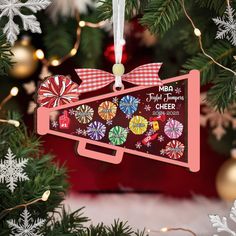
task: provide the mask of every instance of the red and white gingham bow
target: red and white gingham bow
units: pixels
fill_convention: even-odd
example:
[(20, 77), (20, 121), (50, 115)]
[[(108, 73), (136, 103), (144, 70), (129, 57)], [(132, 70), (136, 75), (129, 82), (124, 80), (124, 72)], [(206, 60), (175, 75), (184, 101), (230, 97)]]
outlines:
[[(158, 73), (161, 67), (162, 63), (150, 63), (152, 64), (147, 64), (140, 66), (128, 73), (122, 76), (122, 80), (136, 85), (145, 86), (161, 86), (162, 82), (159, 77)], [(75, 69), (76, 72), (82, 81), (81, 85), (79, 87), (79, 93), (83, 93), (92, 91), (97, 90), (106, 86), (115, 81), (115, 75), (112, 74), (108, 72), (96, 69)]]

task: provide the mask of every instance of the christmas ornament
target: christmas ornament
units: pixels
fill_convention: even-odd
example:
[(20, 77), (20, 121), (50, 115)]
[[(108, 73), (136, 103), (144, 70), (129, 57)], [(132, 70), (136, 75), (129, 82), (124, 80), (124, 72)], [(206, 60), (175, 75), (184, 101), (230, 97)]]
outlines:
[(25, 31), (29, 30), (34, 33), (41, 33), (41, 29), (39, 23), (34, 15), (24, 15), (24, 11), (20, 11), (24, 8), (26, 8), (35, 13), (40, 10), (44, 9), (50, 4), (50, 0), (29, 0), (22, 2), (19, 0), (1, 0), (0, 3), (0, 18), (5, 17), (9, 18), (6, 24), (3, 29), (3, 33), (7, 36), (7, 40), (13, 45), (17, 39), (17, 34), (18, 36), (20, 32), (19, 27), (15, 22), (13, 17), (18, 16), (21, 20), (23, 24), (23, 27)]
[(25, 83), (23, 85), (24, 90), (25, 89), (27, 94), (29, 95), (33, 94), (36, 90), (36, 86), (34, 81), (29, 81), (31, 82)]
[[(222, 217), (222, 218), (218, 215), (209, 215), (210, 222), (211, 222), (213, 227), (216, 228), (219, 233), (223, 232), (227, 233), (227, 235), (235, 236), (236, 234), (236, 232), (231, 229), (228, 224), (228, 221), (226, 217)], [(232, 207), (229, 215), (231, 220), (235, 223), (236, 223), (236, 201), (234, 201), (234, 203), (233, 207)], [(217, 236), (216, 234), (213, 235)]]
[(7, 153), (5, 157), (7, 159), (3, 161), (1, 159), (0, 164), (0, 183), (4, 183), (5, 182), (10, 191), (13, 193), (17, 185), (16, 183), (19, 181), (20, 182), (27, 180), (29, 180), (29, 179), (26, 173), (24, 173), (24, 169), (28, 161), (27, 159), (20, 159), (16, 160), (15, 157), (16, 157), (12, 152), (10, 148), (9, 148)]
[(222, 18), (218, 17), (217, 18), (213, 18), (213, 20), (218, 27), (217, 36), (216, 34), (216, 39), (222, 39), (226, 38), (233, 46), (236, 46), (236, 23), (235, 10), (228, 4), (225, 12)]
[[(105, 58), (110, 62), (113, 63), (115, 63), (115, 55), (114, 57), (115, 48), (114, 44), (110, 44), (112, 45), (108, 45), (105, 50), (104, 53)], [(127, 46), (123, 45), (122, 52), (122, 59), (121, 61), (124, 65), (127, 62), (128, 58), (127, 49), (126, 51), (126, 47)]]
[[(137, 86), (133, 88), (116, 91), (103, 95), (70, 103), (60, 106), (49, 108), (40, 106), (37, 111), (37, 132), (42, 135), (47, 133), (75, 140), (79, 142), (77, 150), (80, 155), (112, 163), (118, 163), (122, 160), (124, 153), (130, 153), (139, 156), (187, 167), (194, 171), (199, 170), (199, 128), (195, 125), (196, 121), (199, 117), (199, 106), (197, 109), (197, 104), (199, 104), (199, 87), (199, 72), (193, 71), (189, 74), (164, 80), (162, 86)], [(120, 107), (121, 102), (124, 97), (133, 98), (125, 101), (131, 102), (132, 106), (135, 99), (135, 112), (132, 108), (131, 118), (124, 113), (123, 106)], [(114, 156), (103, 153), (93, 151), (87, 148), (87, 143), (92, 145), (114, 150)], [(60, 128), (60, 121), (58, 117), (64, 116), (66, 110), (70, 121), (67, 129)], [(60, 114), (58, 116), (53, 122), (49, 116), (56, 111)], [(181, 93), (176, 95), (175, 88), (181, 88)], [(109, 109), (116, 106), (116, 115)], [(152, 108), (144, 109), (147, 104)], [(101, 113), (104, 104), (106, 110)], [(107, 118), (111, 118), (112, 113), (112, 119), (107, 123)], [(104, 119), (104, 114), (110, 114)], [(93, 85), (98, 87), (98, 82)], [(94, 89), (88, 87), (81, 88)]]
[(12, 220), (7, 220), (7, 223), (9, 227), (11, 230), (11, 235), (14, 236), (43, 236), (43, 234), (39, 233), (40, 228), (44, 225), (46, 221), (42, 219), (38, 218), (36, 220), (32, 219), (32, 217), (26, 207), (23, 212), (22, 212), (18, 221)]
[[(188, 74), (168, 79), (161, 81), (158, 74), (162, 63), (152, 63), (140, 66), (130, 72), (125, 73), (125, 68), (121, 63), (123, 42), (125, 0), (113, 0), (113, 11), (114, 39), (116, 64), (112, 68), (113, 74), (101, 70), (93, 69), (77, 69), (76, 71), (82, 83), (78, 87), (77, 94), (95, 91), (112, 84), (114, 91), (107, 94), (76, 101), (69, 100), (68, 103), (61, 105), (54, 103), (54, 98), (48, 97), (46, 107), (42, 99), (37, 100), (39, 107), (37, 110), (37, 132), (41, 135), (50, 134), (78, 141), (77, 151), (80, 155), (98, 160), (116, 164), (121, 162), (125, 153), (129, 153), (133, 155), (187, 167), (192, 171), (199, 171), (199, 154), (200, 150), (199, 145), (199, 127), (196, 125), (199, 121), (199, 107), (200, 95), (199, 72), (194, 70)], [(50, 114), (56, 111), (59, 113), (59, 117), (67, 114), (70, 121), (66, 129), (60, 127), (60, 120), (55, 120), (57, 123), (50, 120)], [(115, 151), (111, 154), (104, 153), (107, 151), (94, 151), (89, 148), (90, 145)], [(123, 81), (136, 85), (132, 88), (126, 89)], [(50, 94), (55, 90), (50, 87), (46, 92)], [(59, 76), (52, 76), (52, 82), (57, 78), (62, 78)], [(53, 106), (48, 106), (47, 104), (56, 104)], [(38, 97), (41, 91), (39, 86)]]
[(221, 139), (225, 134), (228, 127), (232, 126), (233, 129), (236, 129), (236, 104), (233, 104), (227, 109), (222, 113), (221, 113), (215, 109), (209, 106), (206, 101), (206, 94), (202, 92), (201, 97), (201, 105), (202, 105), (200, 118), (200, 122), (201, 126), (206, 127), (208, 123), (212, 129), (212, 132), (218, 140), (222, 140)]
[(39, 77), (42, 81), (43, 80), (47, 77), (48, 77), (52, 75), (53, 74), (49, 71), (48, 66), (44, 65), (42, 67), (41, 73), (40, 71)]
[(217, 175), (216, 180), (216, 185), (218, 193), (222, 199), (229, 201), (236, 199), (236, 178), (235, 174), (236, 170), (236, 149), (234, 149), (231, 151), (231, 155), (232, 157), (223, 164), (220, 169)]
[(34, 101), (30, 101), (28, 105), (27, 114), (29, 114), (29, 115), (34, 113), (35, 109), (37, 106), (37, 105)]
[(46, 79), (46, 80), (42, 82), (38, 90), (38, 103), (42, 105), (40, 106), (51, 107), (56, 107), (56, 106), (78, 101), (78, 95), (79, 97), (78, 90), (78, 85), (72, 81), (69, 77), (61, 76), (53, 76), (55, 77), (50, 77)]
[(10, 76), (15, 78), (18, 79), (24, 79), (30, 76), (35, 72), (37, 68), (38, 62), (37, 58), (35, 56), (35, 50), (30, 43), (30, 38), (26, 37), (24, 37), (19, 41), (15, 43), (11, 50), (13, 54), (13, 56), (12, 60), (15, 62), (9, 72)]

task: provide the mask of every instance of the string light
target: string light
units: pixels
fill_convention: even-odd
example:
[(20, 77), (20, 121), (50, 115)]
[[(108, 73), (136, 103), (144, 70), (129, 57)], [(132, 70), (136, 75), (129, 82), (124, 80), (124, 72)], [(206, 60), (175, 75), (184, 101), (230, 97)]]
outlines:
[(70, 51), (71, 56), (73, 56), (77, 54), (77, 50), (78, 49), (74, 48)]
[(39, 50), (36, 50), (35, 55), (39, 60), (43, 60), (45, 56), (43, 51), (41, 49), (37, 49)]
[[(226, 70), (234, 74), (235, 76), (236, 74), (236, 72), (229, 68), (221, 64), (215, 60), (212, 56), (207, 53), (206, 52), (203, 46), (202, 41), (201, 31), (196, 27), (192, 19), (188, 13), (185, 7), (185, 3), (184, 0), (182, 0), (182, 6), (185, 16), (187, 17), (191, 24), (194, 30), (194, 33), (198, 38), (200, 48), (203, 54), (210, 59), (217, 65), (225, 70)], [(229, 0), (226, 0), (228, 5), (229, 7)]]
[(79, 26), (82, 28), (86, 26), (86, 22), (84, 21), (79, 21)]
[(18, 205), (14, 207), (3, 210), (0, 214), (0, 219), (1, 219), (10, 212), (12, 211), (20, 208), (29, 206), (34, 204), (40, 201), (42, 201), (46, 202), (48, 199), (50, 195), (50, 190), (46, 190), (48, 191), (45, 191), (41, 197), (34, 200), (32, 200), (26, 203)]
[(17, 95), (19, 91), (20, 90), (16, 87), (13, 87), (10, 91), (9, 95), (4, 99), (2, 101), (0, 104), (0, 111), (6, 103), (14, 97), (17, 96)]
[(161, 230), (153, 230), (149, 229), (148, 228), (147, 233), (166, 233), (172, 231), (179, 231), (186, 232), (192, 235), (193, 236), (197, 236), (197, 234), (192, 231), (192, 230), (184, 228), (179, 228), (181, 227), (176, 228), (172, 228), (165, 227), (163, 228), (159, 229)]
[(58, 59), (54, 59), (51, 61), (51, 65), (55, 67), (60, 65), (60, 61)]
[(0, 119), (0, 122), (2, 123), (6, 123), (16, 126), (14, 127), (19, 127), (20, 126), (20, 122), (16, 120), (8, 120)]
[(51, 66), (56, 67), (60, 65), (68, 59), (76, 55), (78, 51), (80, 45), (81, 37), (81, 29), (85, 27), (96, 28), (100, 28), (104, 26), (105, 25), (105, 21), (103, 21), (96, 23), (87, 22), (82, 20), (80, 20), (80, 17), (78, 13), (76, 17), (77, 18), (78, 24), (76, 32), (76, 39), (75, 43), (69, 53), (64, 56), (60, 58), (52, 58), (48, 60), (45, 57), (45, 53), (40, 49), (36, 50), (35, 55), (43, 64), (44, 65), (44, 69), (49, 67)]
[(47, 201), (50, 195), (50, 190), (48, 190), (45, 192), (44, 193), (42, 196), (41, 200), (45, 202), (46, 201)]
[(13, 87), (10, 92), (11, 96), (14, 96), (12, 97), (16, 96), (17, 96), (17, 95), (19, 91), (20, 90), (16, 87)]

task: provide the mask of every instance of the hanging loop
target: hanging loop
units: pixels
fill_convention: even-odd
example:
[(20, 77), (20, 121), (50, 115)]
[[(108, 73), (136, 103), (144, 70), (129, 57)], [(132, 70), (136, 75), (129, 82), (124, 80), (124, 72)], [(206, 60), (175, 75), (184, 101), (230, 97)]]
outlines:
[(124, 40), (123, 38), (124, 32), (125, 12), (125, 0), (112, 0), (113, 6), (113, 24), (114, 42), (115, 60), (116, 64), (114, 64), (113, 69), (113, 73), (115, 76), (115, 83), (114, 87), (119, 88), (120, 88), (124, 87), (122, 81), (122, 74), (123, 76), (125, 70), (123, 64), (121, 64), (123, 51), (123, 44)]

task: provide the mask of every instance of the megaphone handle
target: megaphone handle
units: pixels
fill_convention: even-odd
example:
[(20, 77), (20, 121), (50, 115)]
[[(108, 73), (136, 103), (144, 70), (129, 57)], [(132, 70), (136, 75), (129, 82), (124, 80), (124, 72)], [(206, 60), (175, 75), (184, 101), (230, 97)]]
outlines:
[(80, 140), (77, 147), (77, 152), (79, 155), (94, 159), (110, 163), (114, 164), (118, 164), (122, 161), (124, 152), (119, 146), (116, 150), (115, 148), (116, 153), (115, 155), (111, 155), (94, 151), (92, 150), (88, 150), (86, 147), (87, 143), (90, 143), (85, 140)]

